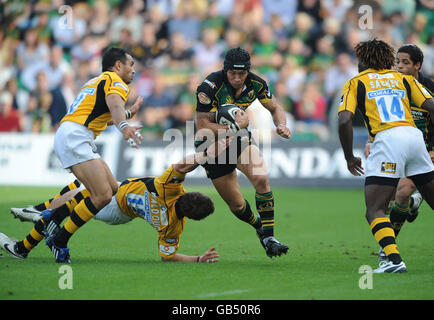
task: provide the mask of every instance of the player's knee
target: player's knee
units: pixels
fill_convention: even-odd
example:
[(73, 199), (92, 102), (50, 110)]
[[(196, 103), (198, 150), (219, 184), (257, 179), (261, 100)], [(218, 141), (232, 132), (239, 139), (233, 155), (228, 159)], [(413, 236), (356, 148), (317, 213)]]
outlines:
[(110, 202), (113, 195), (111, 189), (108, 189), (98, 194), (92, 195), (91, 200), (95, 207), (96, 207), (99, 209), (103, 208), (106, 205)]
[(111, 186), (112, 190), (112, 191), (111, 195), (113, 196), (117, 193), (118, 189), (119, 186), (117, 182)]
[(258, 175), (254, 177), (253, 181), (256, 191), (262, 193), (269, 192), (270, 187), (269, 186), (269, 181), (267, 176), (265, 175)]
[(369, 210), (369, 208), (366, 212), (365, 217), (368, 223), (371, 224), (375, 219), (380, 217), (385, 215), (383, 215), (379, 213), (375, 210)]
[(406, 186), (404, 187), (399, 189), (396, 194), (395, 199), (398, 204), (404, 206), (408, 204), (411, 196), (415, 189), (416, 188), (414, 188), (410, 186)]
[(237, 202), (229, 203), (229, 207), (232, 213), (238, 213), (244, 209), (245, 203), (244, 201), (240, 202)]

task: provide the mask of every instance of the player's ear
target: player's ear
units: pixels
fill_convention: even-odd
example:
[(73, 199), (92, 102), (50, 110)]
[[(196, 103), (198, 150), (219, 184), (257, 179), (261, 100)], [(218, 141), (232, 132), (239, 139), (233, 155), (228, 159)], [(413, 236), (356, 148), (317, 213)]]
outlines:
[(117, 60), (114, 65), (114, 69), (120, 70), (122, 66), (122, 62), (121, 60)]

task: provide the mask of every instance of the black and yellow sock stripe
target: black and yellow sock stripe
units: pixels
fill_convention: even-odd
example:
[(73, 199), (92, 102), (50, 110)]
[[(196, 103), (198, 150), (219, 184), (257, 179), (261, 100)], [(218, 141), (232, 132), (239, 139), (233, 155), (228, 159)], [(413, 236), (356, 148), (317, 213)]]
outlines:
[(90, 196), (90, 193), (86, 188), (78, 193), (70, 200), (65, 203), (65, 204), (68, 208), (70, 214), (73, 210), (77, 205), (79, 203), (84, 199)]
[(388, 217), (378, 218), (374, 219), (370, 225), (370, 228), (374, 237), (383, 249), (389, 260), (396, 264), (400, 263), (402, 260), (396, 245), (395, 234), (390, 221)]
[(405, 222), (410, 210), (409, 205), (404, 206), (400, 205), (395, 201), (392, 208), (390, 212), (390, 219), (393, 229), (395, 233), (396, 238), (401, 229), (403, 224)]
[(30, 233), (21, 241), (20, 240), (17, 244), (18, 248), (18, 252), (23, 253), (27, 253), (33, 249), (44, 238), (43, 232), (44, 228), (44, 223), (42, 219), (40, 219), (40, 220), (36, 222)]
[(75, 189), (79, 188), (81, 184), (80, 183), (78, 180), (74, 180), (74, 181), (63, 188), (62, 189), (59, 193), (52, 198), (46, 201), (35, 206), (34, 206), (36, 210), (41, 211), (48, 209), (49, 206), (52, 201), (57, 198), (61, 196), (67, 192)]
[(256, 207), (260, 217), (264, 233), (266, 237), (274, 235), (274, 196), (272, 191), (265, 193), (260, 193), (256, 192), (255, 197), (256, 203)]
[(90, 220), (97, 214), (99, 210), (95, 207), (91, 201), (90, 197), (87, 197), (79, 202), (73, 210), (64, 225), (56, 236), (54, 240), (55, 244), (61, 247), (65, 247), (70, 237), (81, 227)]
[(249, 202), (245, 199), (245, 204), (243, 209), (239, 212), (234, 212), (235, 215), (241, 220), (251, 225), (256, 229), (261, 227), (261, 221), (260, 217), (254, 214), (251, 209)]

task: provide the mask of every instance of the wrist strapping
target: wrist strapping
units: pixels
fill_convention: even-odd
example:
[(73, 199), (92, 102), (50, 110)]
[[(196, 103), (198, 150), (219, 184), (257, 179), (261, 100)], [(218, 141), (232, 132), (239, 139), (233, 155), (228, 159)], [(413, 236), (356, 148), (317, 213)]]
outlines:
[(118, 124), (118, 128), (122, 133), (123, 128), (124, 128), (129, 125), (127, 121), (122, 121)]

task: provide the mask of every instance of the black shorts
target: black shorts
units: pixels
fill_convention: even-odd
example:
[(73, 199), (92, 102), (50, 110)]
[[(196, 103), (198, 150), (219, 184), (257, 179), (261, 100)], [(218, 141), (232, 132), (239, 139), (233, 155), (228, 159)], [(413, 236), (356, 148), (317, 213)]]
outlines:
[[(234, 171), (237, 167), (237, 159), (245, 149), (253, 143), (251, 132), (244, 130), (244, 132), (237, 133), (237, 137), (231, 141), (230, 145), (219, 156), (214, 159), (214, 161), (210, 161), (202, 165), (206, 171), (207, 177), (211, 179), (215, 179), (226, 175)], [(205, 141), (195, 141), (196, 152), (201, 152), (206, 151), (207, 147), (212, 143)]]

